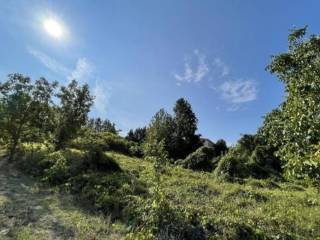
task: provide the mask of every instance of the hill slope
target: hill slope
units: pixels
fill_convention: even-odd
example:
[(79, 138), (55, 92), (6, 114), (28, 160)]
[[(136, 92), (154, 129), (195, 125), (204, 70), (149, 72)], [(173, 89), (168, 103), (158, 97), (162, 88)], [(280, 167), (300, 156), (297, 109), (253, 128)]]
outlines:
[[(320, 239), (320, 195), (317, 189), (285, 182), (278, 182), (271, 180), (262, 180), (248, 179), (241, 183), (222, 183), (214, 180), (212, 173), (195, 172), (177, 167), (170, 167), (164, 175), (163, 187), (171, 206), (180, 206), (187, 212), (198, 212), (202, 223), (210, 232), (210, 239)], [(80, 206), (76, 197), (63, 193), (58, 193), (57, 189), (45, 188), (38, 184), (37, 180), (18, 172), (8, 165), (0, 166), (0, 239), (24, 239), (28, 240), (39, 239), (122, 239), (126, 234), (128, 229), (124, 222), (113, 222), (107, 217), (90, 210), (90, 206), (84, 204)], [(123, 170), (135, 176), (148, 187), (153, 185), (152, 164), (142, 159), (136, 158), (113, 152), (107, 152), (106, 154), (116, 160)]]
[[(206, 173), (196, 172), (178, 167), (168, 168), (168, 170), (164, 177), (164, 181), (163, 185), (166, 193), (172, 205), (178, 205), (183, 207), (187, 211), (196, 209), (202, 216), (202, 221), (213, 227), (212, 236), (216, 239), (320, 239), (320, 194), (317, 189), (286, 182), (278, 182), (270, 179), (264, 180), (248, 179), (241, 183), (227, 183), (217, 182), (213, 177), (213, 173)], [(151, 170), (152, 164), (141, 159), (128, 157), (117, 153), (107, 153), (111, 156), (120, 164), (121, 168), (138, 174), (141, 180), (151, 185), (152, 181)]]
[(122, 224), (111, 224), (110, 219), (98, 214), (93, 213), (82, 207), (77, 205), (75, 200), (72, 195), (58, 193), (53, 189), (44, 188), (40, 186), (36, 180), (21, 173), (7, 165), (3, 165), (3, 160), (0, 169), (0, 239), (36, 240), (51, 239), (81, 239), (85, 240), (92, 239), (120, 239), (123, 234), (124, 228)]

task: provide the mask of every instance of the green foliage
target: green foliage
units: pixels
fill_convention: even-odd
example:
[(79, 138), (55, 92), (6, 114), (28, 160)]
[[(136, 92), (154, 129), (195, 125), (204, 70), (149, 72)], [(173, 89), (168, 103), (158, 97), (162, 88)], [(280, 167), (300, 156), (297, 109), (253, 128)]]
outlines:
[(66, 156), (61, 151), (57, 151), (52, 153), (45, 156), (46, 160), (50, 165), (50, 167), (44, 169), (44, 175), (43, 180), (54, 184), (61, 184), (68, 180), (69, 177), (70, 179), (71, 173), (70, 168), (70, 164), (66, 158)]
[(281, 167), (281, 163), (279, 158), (275, 156), (275, 150), (273, 147), (265, 145), (258, 145), (253, 152), (251, 157), (254, 162), (261, 166), (268, 167), (272, 168), (280, 172), (281, 172), (282, 168)]
[(130, 129), (130, 130), (127, 135), (126, 138), (127, 140), (135, 142), (139, 144), (141, 144), (145, 141), (146, 137), (147, 131), (146, 127), (142, 127), (144, 128), (138, 128), (134, 130)]
[(106, 155), (100, 148), (95, 147), (91, 147), (86, 153), (85, 155), (85, 159), (84, 163), (87, 168), (96, 171), (106, 172), (119, 171), (121, 170), (118, 164), (111, 157)]
[(53, 151), (52, 147), (47, 145), (36, 143), (23, 143), (20, 147), (18, 153), (15, 157), (16, 162), (18, 163), (18, 167), (29, 174), (33, 175), (34, 176), (41, 176), (44, 174), (44, 170), (50, 167), (51, 167), (52, 163), (48, 162), (46, 157), (47, 157), (49, 153)]
[(214, 144), (214, 148), (215, 150), (216, 156), (220, 156), (226, 154), (228, 152), (228, 148), (226, 143), (225, 140), (221, 139), (220, 139)]
[(232, 149), (229, 153), (221, 158), (215, 170), (214, 171), (214, 177), (219, 180), (226, 181), (232, 181), (237, 179), (238, 178), (244, 178), (249, 176), (249, 170), (246, 164), (246, 159), (240, 154), (236, 150)]
[(95, 118), (97, 119), (92, 118), (87, 121), (87, 125), (86, 125), (91, 131), (96, 132), (109, 132), (114, 134), (118, 134), (119, 130), (116, 129), (115, 123), (113, 123), (109, 120), (108, 119), (102, 120), (102, 119), (98, 117), (99, 118)]
[(134, 198), (138, 195), (142, 196), (148, 193), (144, 184), (139, 181), (136, 177), (128, 172), (122, 171), (117, 162), (110, 156), (105, 154), (101, 149), (94, 147), (83, 151), (72, 149), (68, 149), (52, 152), (53, 148), (48, 148), (39, 146), (37, 149), (31, 145), (25, 145), (17, 163), (22, 170), (37, 176), (45, 182), (53, 186), (57, 185), (68, 191), (78, 195), (82, 199), (86, 200), (96, 208), (115, 218), (125, 217), (122, 212), (130, 212), (130, 205), (135, 202)]
[(195, 217), (188, 219), (188, 216), (183, 212), (182, 208), (175, 208), (170, 205), (167, 194), (163, 191), (163, 175), (167, 170), (166, 165), (168, 162), (163, 140), (159, 142), (153, 137), (153, 141), (146, 144), (146, 153), (148, 160), (153, 163), (153, 182), (154, 186), (152, 189), (152, 195), (151, 199), (146, 201), (142, 208), (140, 207), (136, 208), (136, 214), (141, 217), (138, 217), (138, 223), (133, 232), (125, 239), (172, 239), (191, 240), (195, 239), (202, 240), (206, 239), (205, 233), (199, 221)]
[(85, 132), (75, 139), (70, 142), (69, 146), (75, 148), (85, 150), (94, 147), (100, 148), (104, 151), (113, 151), (120, 152), (125, 154), (134, 155), (136, 154), (139, 155), (141, 154), (140, 149), (136, 148), (135, 149), (136, 144), (128, 141), (122, 137), (118, 135), (108, 132), (102, 132), (98, 133), (89, 131), (85, 131)]
[(89, 90), (89, 86), (86, 84), (82, 86), (78, 86), (78, 82), (74, 80), (66, 87), (62, 86), (58, 95), (61, 103), (61, 107), (59, 109), (59, 122), (58, 128), (56, 134), (56, 145), (57, 149), (64, 148), (68, 142), (75, 137), (81, 128), (81, 127), (85, 125), (87, 120), (87, 116), (93, 103), (93, 96), (91, 96)]
[(192, 110), (191, 105), (183, 98), (177, 100), (174, 109), (174, 118), (163, 109), (159, 110), (152, 119), (147, 130), (146, 143), (154, 141), (153, 140), (154, 137), (157, 142), (164, 141), (165, 150), (168, 152), (170, 158), (175, 159), (184, 158), (190, 153), (196, 150), (201, 144), (200, 140), (200, 136), (195, 134), (197, 127), (197, 119), (195, 115)]
[(46, 79), (41, 78), (32, 84), (30, 78), (19, 74), (12, 74), (8, 76), (8, 80), (3, 83), (0, 83), (0, 129), (5, 141), (9, 146), (10, 151), (9, 159), (12, 160), (16, 151), (17, 147), (21, 141), (26, 141), (32, 139), (32, 141), (40, 141), (51, 132), (53, 124), (52, 119), (53, 111), (51, 97), (57, 84), (55, 83), (51, 84)]
[(177, 100), (173, 110), (174, 110), (174, 124), (175, 128), (174, 131), (174, 145), (171, 156), (175, 159), (184, 158), (190, 153), (196, 150), (199, 146), (200, 141), (199, 137), (195, 133), (197, 129), (197, 124), (198, 120), (195, 115), (189, 102), (182, 98)]
[(262, 127), (258, 129), (258, 134), (257, 132), (258, 137), (263, 139), (271, 146), (277, 149), (279, 149), (283, 143), (284, 139), (283, 131), (285, 122), (284, 121), (284, 117), (280, 108), (276, 108), (278, 109), (274, 109), (264, 117), (264, 122)]
[(315, 146), (314, 145), (314, 150), (309, 154), (302, 157), (298, 157), (294, 155), (291, 157), (290, 162), (290, 171), (287, 171), (285, 176), (289, 179), (300, 178), (298, 179), (303, 179), (308, 183), (314, 184), (315, 185), (320, 186), (320, 146), (319, 144)]
[[(306, 187), (288, 182), (266, 179), (247, 179), (241, 180), (241, 184), (234, 182), (216, 181), (212, 173), (192, 171), (178, 167), (167, 168), (162, 177), (162, 189), (165, 194), (172, 216), (171, 229), (179, 229), (179, 233), (184, 232), (182, 225), (189, 229), (202, 229), (208, 239), (220, 239), (225, 240), (238, 239), (317, 239), (320, 233), (318, 217), (320, 212), (319, 201), (315, 200), (320, 197), (316, 188)], [(139, 173), (139, 179), (148, 183), (148, 186), (154, 186), (154, 177), (152, 173), (153, 166), (152, 162), (130, 157), (115, 153), (110, 155), (118, 162), (124, 171), (128, 170)], [(148, 235), (143, 232), (143, 225), (140, 218), (148, 211), (151, 199), (147, 198), (134, 204), (137, 210), (134, 214), (133, 229), (136, 229), (129, 239), (155, 239), (154, 236), (147, 238)], [(195, 219), (195, 225), (190, 224), (191, 219)]]
[(53, 147), (49, 148), (39, 144), (24, 144), (20, 151), (18, 158), (20, 167), (25, 171), (32, 174), (32, 175), (41, 177), (44, 181), (56, 185), (68, 182), (71, 177), (76, 176), (88, 171), (103, 172), (108, 172), (121, 171), (119, 166), (111, 157), (106, 155), (102, 150), (93, 146), (85, 151), (81, 151), (73, 149), (68, 149), (57, 151), (53, 151)]
[[(123, 228), (130, 232), (127, 239), (256, 239), (316, 239), (320, 235), (318, 218), (320, 211), (319, 192), (314, 188), (285, 182), (270, 180), (244, 179), (240, 183), (216, 182), (213, 173), (197, 172), (177, 167), (161, 169), (161, 194), (153, 207), (155, 189), (154, 160), (145, 160), (113, 152), (109, 152), (105, 154), (119, 164), (122, 171), (104, 172), (89, 169), (79, 174), (74, 174), (63, 186), (75, 194), (77, 200), (86, 199), (88, 204), (117, 220), (123, 220)], [(73, 163), (69, 169), (72, 173), (81, 166), (86, 152), (78, 150), (70, 149), (65, 151), (61, 151), (67, 160)], [(36, 149), (44, 152), (53, 150), (42, 145), (33, 146), (28, 144), (25, 148), (29, 151)], [(75, 219), (70, 224), (76, 225), (83, 221)], [(154, 228), (157, 222), (163, 223), (159, 228)], [(164, 160), (158, 167), (163, 167)], [(149, 187), (151, 195), (146, 192)], [(153, 153), (157, 149), (156, 144)], [(115, 224), (119, 224), (116, 220)]]
[(238, 144), (240, 148), (243, 152), (252, 153), (255, 148), (257, 144), (255, 135), (245, 134), (244, 133), (238, 141)]
[(115, 172), (106, 174), (101, 172), (86, 171), (87, 172), (74, 176), (72, 176), (68, 182), (69, 188), (74, 194), (78, 194), (84, 199), (88, 201), (92, 204), (98, 209), (109, 215), (111, 214), (113, 218), (126, 218), (122, 213), (127, 213), (130, 206), (135, 200), (134, 199), (135, 195), (139, 194), (141, 195), (146, 194), (146, 190), (143, 184), (141, 183), (132, 176), (124, 172)]
[(214, 157), (216, 157), (215, 153), (216, 153), (214, 148), (205, 147), (201, 147), (194, 152), (188, 155), (184, 160), (177, 162), (177, 164), (181, 165), (185, 168), (186, 168), (198, 171), (204, 171), (211, 172), (214, 166)]
[(151, 121), (148, 128), (147, 129), (147, 134), (146, 138), (145, 147), (144, 145), (146, 155), (150, 154), (149, 147), (162, 141), (163, 142), (163, 146), (165, 151), (168, 152), (170, 151), (173, 139), (173, 135), (172, 134), (174, 131), (174, 122), (171, 115), (167, 113), (164, 109), (160, 109), (154, 116)]
[(301, 179), (306, 179), (312, 177), (314, 170), (306, 171), (304, 166), (308, 165), (308, 157), (313, 151), (313, 145), (318, 144), (320, 140), (320, 121), (318, 117), (320, 112), (320, 79), (319, 74), (320, 60), (320, 40), (319, 36), (313, 35), (308, 39), (303, 39), (306, 33), (306, 27), (301, 29), (293, 29), (288, 38), (289, 44), (289, 48), (288, 52), (274, 56), (271, 63), (267, 69), (272, 73), (278, 76), (281, 81), (285, 84), (286, 98), (279, 108), (270, 113), (266, 118), (263, 126), (260, 130), (260, 134), (271, 144), (279, 148), (278, 155), (284, 163), (285, 172), (287, 176), (295, 177)]

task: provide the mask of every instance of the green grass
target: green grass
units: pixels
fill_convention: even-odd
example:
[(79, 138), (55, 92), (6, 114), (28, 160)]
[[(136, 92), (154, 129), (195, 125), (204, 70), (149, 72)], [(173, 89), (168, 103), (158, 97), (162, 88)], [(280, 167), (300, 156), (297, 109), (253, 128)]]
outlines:
[[(201, 224), (211, 229), (210, 239), (320, 239), (320, 194), (317, 189), (287, 182), (276, 182), (272, 180), (264, 180), (248, 179), (241, 183), (228, 183), (215, 181), (212, 173), (195, 172), (178, 167), (169, 167), (163, 177), (163, 187), (171, 206), (178, 206), (184, 209), (187, 213), (196, 211), (200, 213)], [(39, 185), (37, 180), (15, 171), (11, 166), (6, 168), (0, 165), (0, 239), (24, 239), (28, 240), (39, 239), (123, 239), (130, 229), (123, 222), (111, 220), (108, 214), (102, 215), (91, 209), (91, 206), (86, 205), (70, 194), (60, 193), (55, 189)], [(105, 153), (115, 159), (122, 169), (134, 176), (148, 187), (153, 186), (153, 165), (149, 161), (112, 152)], [(114, 177), (121, 173), (114, 173)]]
[[(213, 235), (213, 239), (235, 239), (243, 229), (248, 227), (254, 231), (257, 236), (264, 236), (268, 239), (320, 239), (320, 196), (319, 191), (315, 188), (302, 186), (286, 182), (275, 182), (271, 180), (264, 180), (248, 179), (241, 184), (237, 183), (223, 183), (215, 181), (212, 173), (199, 173), (177, 167), (170, 168), (165, 175), (163, 184), (165, 192), (169, 196), (170, 204), (178, 206), (182, 206), (186, 209), (195, 209), (202, 213), (202, 221), (215, 225), (217, 229), (216, 238)], [(139, 175), (139, 179), (151, 186), (152, 182), (152, 164), (144, 160), (130, 157), (115, 153), (107, 153), (111, 156), (119, 163), (122, 169), (135, 173)]]
[(12, 167), (2, 167), (0, 169), (0, 239), (36, 240), (51, 239), (75, 239), (79, 240), (102, 239), (120, 239), (126, 234), (126, 229), (124, 225), (116, 222), (111, 224), (110, 217), (89, 211), (90, 206), (80, 206), (74, 196), (63, 193), (59, 193), (54, 189), (44, 188), (38, 184), (36, 180), (22, 174), (12, 169)]

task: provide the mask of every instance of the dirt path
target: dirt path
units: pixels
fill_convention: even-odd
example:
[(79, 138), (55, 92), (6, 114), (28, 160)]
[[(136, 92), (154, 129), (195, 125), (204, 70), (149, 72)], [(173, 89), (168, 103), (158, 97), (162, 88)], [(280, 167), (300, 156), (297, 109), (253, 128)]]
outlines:
[(37, 181), (15, 170), (0, 160), (0, 240), (17, 239), (21, 240), (54, 239), (117, 239), (121, 238), (123, 226), (120, 224), (111, 224), (109, 220), (101, 216), (91, 214), (76, 206), (75, 202), (71, 196), (57, 193), (55, 191), (42, 188), (38, 185)]

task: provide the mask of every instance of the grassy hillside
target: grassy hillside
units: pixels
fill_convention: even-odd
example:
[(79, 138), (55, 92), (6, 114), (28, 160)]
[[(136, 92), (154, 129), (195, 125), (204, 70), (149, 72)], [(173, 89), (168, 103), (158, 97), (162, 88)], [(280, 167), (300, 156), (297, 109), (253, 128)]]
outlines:
[(80, 205), (75, 197), (69, 194), (57, 192), (57, 189), (46, 186), (42, 186), (37, 180), (23, 174), (10, 166), (4, 166), (0, 160), (0, 240), (14, 239), (18, 240), (69, 239), (85, 240), (92, 239), (120, 239), (125, 235), (126, 231), (125, 227), (122, 223), (114, 222), (112, 223), (110, 217), (101, 214), (90, 210), (90, 205)]
[[(241, 183), (224, 183), (215, 181), (212, 173), (200, 173), (178, 167), (173, 168), (169, 168), (164, 177), (164, 188), (169, 197), (170, 202), (174, 205), (183, 206), (187, 211), (197, 209), (201, 214), (201, 221), (205, 224), (209, 225), (213, 228), (212, 233), (213, 239), (286, 239), (320, 239), (320, 193), (315, 188), (307, 187), (286, 182), (277, 182), (269, 179), (265, 180), (248, 179)], [(150, 185), (152, 184), (151, 163), (141, 159), (129, 157), (116, 153), (106, 153), (117, 161), (123, 169), (134, 173), (138, 175), (140, 180)]]
[[(0, 173), (1, 180), (0, 189), (0, 239), (22, 239), (26, 240), (41, 239), (126, 239), (127, 234), (132, 231), (132, 212), (114, 216), (114, 210), (122, 204), (136, 204), (136, 208), (142, 208), (149, 197), (143, 188), (150, 192), (154, 183), (153, 164), (141, 158), (132, 157), (114, 152), (105, 152), (106, 156), (118, 163), (122, 171), (111, 173), (96, 173), (94, 180), (96, 185), (90, 182), (92, 189), (103, 189), (96, 195), (88, 195), (92, 197), (104, 195), (104, 211), (100, 212), (92, 208), (94, 202), (86, 201), (77, 194), (69, 194), (64, 185), (58, 188), (40, 184), (40, 179), (36, 180), (12, 169), (1, 168)], [(220, 182), (214, 179), (213, 173), (203, 173), (172, 166), (167, 168), (163, 176), (163, 189), (171, 206), (182, 208), (186, 216), (196, 213), (201, 225), (206, 229), (209, 239), (320, 239), (320, 194), (316, 188), (308, 187), (297, 184), (272, 180), (244, 179), (241, 183), (237, 182), (232, 183)], [(117, 185), (115, 192), (109, 190)], [(88, 177), (87, 172), (83, 178)], [(88, 194), (86, 190), (81, 193)], [(128, 180), (126, 176), (131, 176)]]

